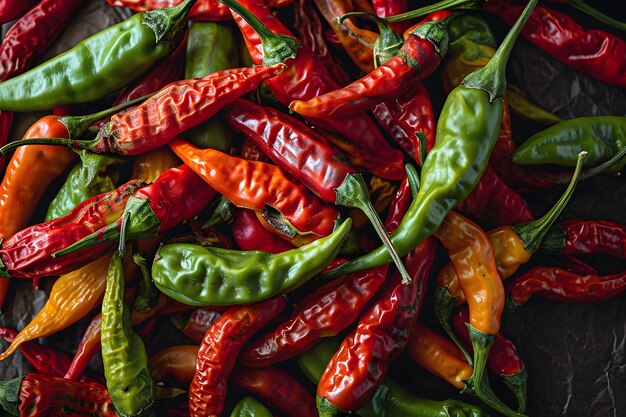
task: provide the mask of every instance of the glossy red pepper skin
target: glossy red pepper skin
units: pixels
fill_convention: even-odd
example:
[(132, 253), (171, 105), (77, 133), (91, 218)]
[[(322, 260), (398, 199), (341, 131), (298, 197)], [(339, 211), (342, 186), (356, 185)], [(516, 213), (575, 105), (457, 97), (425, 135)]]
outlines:
[[(200, 307), (194, 309), (182, 330), (183, 334), (196, 343), (200, 344), (209, 327), (216, 321), (218, 320), (224, 310), (223, 308), (217, 307)], [(194, 365), (195, 367), (195, 360)]]
[(522, 305), (534, 294), (556, 301), (588, 303), (602, 301), (618, 295), (626, 289), (626, 271), (609, 275), (591, 275), (581, 276), (559, 268), (543, 267), (535, 267), (526, 273), (513, 280), (505, 289), (515, 305)]
[(32, 6), (37, 2), (33, 0), (2, 0), (0, 3), (0, 25), (11, 21), (19, 17), (23, 14)]
[(99, 313), (92, 318), (83, 335), (80, 341), (75, 354), (63, 377), (69, 380), (77, 380), (86, 368), (91, 359), (99, 352), (101, 347), (100, 336), (102, 320), (102, 315)]
[(294, 248), (294, 246), (267, 230), (259, 221), (256, 214), (253, 210), (238, 208), (232, 226), (232, 231), (235, 242), (240, 250), (259, 250), (274, 253), (280, 253)]
[(542, 248), (552, 253), (567, 254), (605, 253), (622, 259), (626, 259), (626, 225), (621, 224), (609, 221), (585, 220), (566, 220), (561, 222), (555, 227), (550, 230), (542, 243)]
[(289, 417), (317, 417), (317, 411), (314, 398), (296, 379), (282, 369), (272, 367), (254, 368), (236, 367), (231, 374), (231, 383), (252, 393), (256, 397), (260, 399), (273, 411), (282, 416)]
[[(407, 11), (407, 0), (372, 0), (372, 4), (377, 16), (382, 18), (392, 16), (403, 13)], [(389, 23), (389, 26), (398, 33), (402, 34), (411, 24), (408, 20), (403, 22), (399, 22)]]
[[(359, 147), (366, 157), (359, 159), (360, 165), (349, 155), (354, 164), (362, 166), (382, 178), (400, 180), (405, 176), (402, 152), (391, 148), (368, 115), (363, 112), (355, 115), (325, 119), (309, 119), (312, 123), (330, 131), (340, 134)], [(281, 104), (288, 106), (292, 100), (306, 100), (336, 89), (338, 85), (332, 76), (310, 50), (302, 46), (298, 51), (295, 58), (287, 61), (287, 67), (283, 73), (265, 82)], [(242, 0), (241, 4), (263, 22), (273, 33), (294, 36), (271, 12), (262, 0)], [(261, 64), (263, 60), (263, 52), (261, 40), (252, 27), (233, 12), (234, 17), (242, 32), (251, 56), (256, 64)]]
[(283, 310), (286, 304), (284, 296), (277, 296), (267, 300), (253, 304), (229, 307), (216, 322), (207, 330), (199, 350), (196, 371), (189, 390), (189, 412), (192, 417), (206, 417), (212, 415), (220, 416), (224, 409), (227, 387), (227, 379), (233, 368), (238, 354), (245, 342), (255, 333), (267, 324)]
[[(605, 31), (585, 29), (571, 18), (563, 13), (539, 4), (534, 10), (531, 16), (522, 30), (524, 37), (560, 61), (582, 72), (592, 76), (606, 83), (626, 87), (626, 41), (617, 36)], [(517, 19), (524, 7), (524, 3), (504, 2), (495, 1), (487, 3), (486, 9), (496, 14), (510, 25)]]

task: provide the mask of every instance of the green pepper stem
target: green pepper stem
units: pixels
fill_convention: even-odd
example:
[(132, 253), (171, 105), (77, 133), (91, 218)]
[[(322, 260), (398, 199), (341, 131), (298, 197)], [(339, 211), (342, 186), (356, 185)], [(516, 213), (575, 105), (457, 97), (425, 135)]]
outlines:
[(512, 391), (518, 403), (518, 412), (525, 412), (527, 400), (527, 373), (525, 369), (523, 369), (512, 375), (501, 375), (502, 380), (507, 387)]
[(433, 4), (400, 14), (383, 18), (384, 21), (389, 22), (398, 22), (412, 19), (422, 17), (433, 12), (445, 9), (464, 10), (481, 10), (487, 2), (484, 0), (443, 0)]
[(592, 7), (583, 0), (566, 0), (566, 3), (586, 14), (595, 19), (603, 23), (613, 27), (620, 30), (625, 31), (626, 29), (626, 23), (622, 22), (611, 17)]
[(181, 35), (187, 27), (187, 15), (197, 0), (185, 0), (176, 6), (148, 11), (143, 15), (142, 23), (146, 25), (152, 29), (155, 35), (156, 44), (163, 43), (178, 43)]
[(410, 164), (405, 164), (405, 169), (407, 173), (407, 177), (410, 185), (412, 197), (414, 199), (416, 198), (419, 191), (420, 185), (420, 178), (414, 166)]
[(263, 48), (263, 65), (271, 65), (283, 62), (290, 58), (295, 58), (298, 50), (302, 45), (295, 37), (273, 33), (261, 20), (235, 0), (218, 0), (222, 3), (226, 5), (240, 15), (256, 32), (259, 36), (261, 40)]
[(437, 320), (450, 338), (461, 351), (470, 365), (473, 365), (473, 359), (462, 344), (450, 325), (449, 318), (454, 308), (456, 301), (460, 298), (456, 297), (453, 297), (450, 293), (447, 286), (443, 288), (439, 286), (435, 288), (434, 297), (434, 310)]
[[(377, 16), (366, 12), (350, 12), (344, 14), (337, 19), (340, 24), (346, 19), (352, 17), (361, 17), (372, 21), (377, 25), (380, 35), (374, 43), (374, 65), (376, 69), (385, 62), (393, 57), (398, 53), (404, 42), (402, 36), (394, 31), (386, 22)], [(357, 34), (351, 33), (363, 43), (366, 43)]]
[(498, 99), (504, 99), (506, 91), (506, 82), (505, 71), (509, 56), (513, 46), (520, 32), (537, 4), (538, 0), (529, 0), (524, 10), (516, 22), (512, 27), (497, 50), (488, 63), (484, 67), (473, 72), (466, 76), (461, 83), (467, 87), (481, 89), (488, 93), (492, 102)]
[(550, 228), (561, 214), (563, 210), (570, 200), (574, 190), (578, 182), (582, 168), (583, 161), (588, 152), (584, 151), (579, 154), (576, 167), (568, 186), (561, 196), (554, 205), (545, 215), (538, 219), (528, 222), (513, 226), (513, 228), (518, 235), (526, 250), (532, 253), (536, 252), (540, 246), (543, 239)]
[(3, 156), (21, 146), (30, 145), (44, 145), (67, 146), (77, 149), (93, 150), (94, 146), (98, 143), (98, 139), (88, 140), (80, 140), (64, 138), (30, 138), (11, 142), (1, 148), (0, 149), (0, 156)]

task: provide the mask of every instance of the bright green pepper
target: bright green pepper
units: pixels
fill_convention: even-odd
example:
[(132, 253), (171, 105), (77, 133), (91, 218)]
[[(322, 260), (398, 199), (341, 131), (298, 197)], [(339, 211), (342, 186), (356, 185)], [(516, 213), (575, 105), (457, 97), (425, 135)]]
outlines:
[(24, 111), (44, 110), (63, 105), (91, 102), (100, 99), (117, 90), (141, 75), (160, 59), (172, 52), (186, 29), (187, 15), (196, 0), (186, 0), (176, 7), (160, 9), (137, 14), (118, 24), (109, 27), (84, 40), (69, 50), (18, 76), (0, 83), (0, 110)]
[(151, 416), (155, 414), (154, 406), (155, 390), (155, 385), (148, 369), (148, 359), (145, 347), (141, 339), (132, 329), (129, 310), (124, 301), (124, 277), (122, 260), (116, 252), (110, 261), (107, 279), (107, 285), (102, 304), (102, 319), (101, 332), (102, 358), (107, 386), (113, 403), (119, 415), (123, 417), (131, 416), (136, 417)]
[[(542, 164), (554, 164), (562, 166), (575, 167), (579, 152), (588, 151), (586, 166), (592, 167), (605, 163), (615, 156), (618, 152), (626, 147), (626, 117), (616, 116), (592, 116), (572, 119), (561, 122), (545, 129), (535, 134), (525, 141), (511, 156), (514, 163), (523, 165)], [(626, 164), (626, 157), (604, 172), (612, 173), (619, 172)]]
[[(187, 48), (185, 70), (185, 79), (202, 77), (214, 72), (237, 67), (239, 59), (237, 40), (229, 26), (223, 23), (207, 22), (193, 22), (190, 27), (187, 42)], [(232, 135), (231, 130), (222, 119), (215, 117), (187, 131), (184, 136), (188, 141), (201, 148), (211, 148), (228, 153), (232, 145)]]
[[(395, 416), (418, 417), (447, 417), (451, 416), (464, 417), (481, 417), (486, 415), (481, 409), (475, 406), (451, 399), (436, 401), (415, 397), (387, 377), (376, 389), (368, 405), (357, 411), (357, 415), (364, 417), (388, 417)], [(297, 358), (298, 364), (302, 371), (314, 383), (318, 382), (327, 364), (340, 345), (340, 341), (334, 337), (323, 340)]]
[(295, 289), (316, 275), (335, 258), (351, 227), (351, 219), (349, 218), (330, 235), (298, 248), (276, 254), (259, 251), (242, 251), (188, 244), (171, 244), (160, 247), (156, 255), (152, 269), (153, 281), (161, 292), (178, 301), (188, 305), (203, 306), (229, 305), (261, 301), (281, 293)]
[(237, 403), (230, 416), (231, 417), (273, 417), (272, 413), (262, 404), (256, 400), (250, 397), (245, 397)]
[(89, 198), (116, 189), (113, 178), (118, 176), (108, 172), (108, 167), (113, 164), (122, 162), (119, 158), (108, 155), (95, 154), (87, 151), (81, 150), (79, 153), (82, 161), (72, 169), (68, 175), (65, 182), (57, 194), (50, 203), (45, 219), (47, 221), (65, 216), (75, 207), (83, 201)]

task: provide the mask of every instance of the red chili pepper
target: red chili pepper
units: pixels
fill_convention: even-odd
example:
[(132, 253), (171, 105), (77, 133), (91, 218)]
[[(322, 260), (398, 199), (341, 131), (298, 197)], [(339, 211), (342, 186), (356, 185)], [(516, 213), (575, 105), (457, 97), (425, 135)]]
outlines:
[(626, 288), (626, 271), (609, 275), (589, 275), (583, 276), (572, 273), (559, 268), (543, 267), (539, 266), (532, 269), (507, 285), (506, 290), (514, 304), (518, 306), (524, 304), (534, 293), (549, 299), (557, 301), (590, 303), (606, 300), (622, 293)]
[(182, 330), (182, 333), (194, 342), (200, 344), (209, 327), (216, 321), (218, 320), (225, 308), (217, 307), (199, 307), (194, 309)]
[[(585, 29), (573, 19), (563, 13), (538, 4), (522, 30), (522, 35), (558, 60), (574, 68), (579, 71), (590, 75), (604, 82), (624, 87), (626, 83), (626, 42), (617, 36), (605, 31)], [(513, 24), (524, 8), (524, 4), (510, 1), (487, 2), (486, 9), (496, 14), (509, 24)]]
[(101, 345), (100, 340), (102, 317), (99, 312), (97, 315), (93, 317), (86, 329), (80, 341), (75, 354), (63, 377), (69, 380), (77, 380), (86, 368), (88, 364), (91, 360), (100, 350)]
[(415, 132), (422, 132), (427, 140), (426, 153), (430, 151), (435, 143), (435, 132), (436, 126), (435, 117), (427, 87), (420, 83), (415, 83), (406, 93), (397, 98), (386, 101), (377, 105), (373, 110), (373, 114), (381, 125), (404, 150), (410, 156), (421, 166), (420, 144)]
[(580, 259), (570, 255), (562, 255), (555, 260), (556, 267), (561, 267), (565, 269), (570, 272), (580, 275), (599, 275), (599, 272), (594, 268), (585, 262)]
[[(382, 18), (392, 16), (403, 13), (407, 11), (407, 0), (372, 0), (372, 4), (377, 16)], [(400, 34), (412, 24), (408, 21), (404, 21), (402, 22), (397, 22), (388, 24), (393, 30)]]
[(269, 158), (255, 143), (248, 139), (245, 139), (241, 147), (240, 156), (244, 159), (252, 161), (270, 162)]
[(279, 415), (289, 417), (318, 417), (315, 400), (309, 392), (301, 386), (299, 382), (286, 372), (278, 368), (271, 367), (259, 368), (252, 368), (236, 367), (231, 374), (231, 380), (233, 384), (250, 392), (260, 399), (273, 411), (277, 412)]
[(402, 46), (398, 54), (363, 77), (347, 86), (324, 94), (305, 101), (297, 100), (291, 102), (289, 108), (306, 117), (325, 118), (337, 115), (353, 114), (360, 111), (369, 109), (384, 101), (396, 98), (404, 94), (412, 84), (421, 81), (438, 67), (447, 49), (448, 43), (448, 36), (444, 25), (441, 21), (425, 22), (416, 28)]
[(545, 250), (552, 253), (568, 254), (604, 253), (624, 259), (626, 256), (626, 225), (608, 221), (584, 220), (566, 220), (561, 222), (550, 230), (544, 239), (541, 247)]
[(267, 324), (283, 310), (286, 304), (284, 296), (277, 296), (265, 301), (253, 304), (229, 307), (216, 322), (207, 330), (199, 350), (196, 371), (189, 390), (189, 412), (192, 417), (201, 417), (213, 415), (220, 416), (224, 410), (227, 386), (227, 379), (233, 368), (238, 354), (245, 342), (255, 333)]
[(293, 245), (267, 230), (259, 221), (256, 214), (253, 210), (238, 208), (232, 226), (232, 231), (233, 237), (240, 250), (259, 250), (272, 253), (278, 253), (293, 249)]
[(36, 0), (3, 0), (0, 4), (0, 25), (11, 21), (19, 17), (23, 14), (32, 6), (36, 3)]
[[(352, 154), (347, 154), (352, 162), (369, 170), (376, 175), (388, 179), (400, 180), (405, 177), (402, 152), (390, 147), (374, 123), (366, 113), (362, 112), (354, 115), (324, 119), (310, 119), (312, 123), (343, 136), (356, 145), (361, 154), (354, 158)], [(283, 105), (287, 105), (294, 100), (307, 100), (339, 87), (334, 78), (308, 48), (299, 48), (294, 59), (288, 61), (286, 70), (278, 76), (266, 81), (266, 85)], [(262, 0), (245, 0), (238, 2), (268, 27), (271, 33), (264, 33), (265, 43), (282, 42), (281, 38), (276, 40), (276, 34), (292, 37), (291, 33), (265, 5)], [(232, 13), (243, 34), (249, 51), (256, 64), (262, 64), (264, 57), (262, 40), (252, 27), (237, 14)]]

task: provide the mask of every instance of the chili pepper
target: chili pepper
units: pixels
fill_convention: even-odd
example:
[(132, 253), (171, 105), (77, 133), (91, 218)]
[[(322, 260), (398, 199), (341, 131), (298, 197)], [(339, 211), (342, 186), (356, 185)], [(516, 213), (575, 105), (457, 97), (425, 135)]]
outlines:
[(154, 183), (133, 191), (124, 209), (123, 215), (90, 234), (55, 252), (55, 256), (62, 256), (106, 242), (120, 241), (120, 253), (124, 253), (124, 239), (137, 239), (155, 236), (197, 215), (215, 196), (215, 191), (186, 165), (180, 167), (168, 169), (160, 175)]
[[(366, 406), (358, 411), (358, 416), (370, 417), (404, 416), (423, 417), (447, 417), (457, 415), (471, 417), (481, 417), (486, 415), (481, 409), (473, 405), (450, 399), (442, 401), (434, 401), (416, 397), (394, 382), (387, 377), (377, 386), (372, 398)], [(325, 339), (298, 357), (298, 365), (308, 378), (315, 383), (320, 379), (326, 365), (339, 346), (339, 340), (333, 339)]]
[(241, 148), (240, 152), (240, 156), (244, 159), (254, 161), (267, 162), (271, 161), (255, 143), (248, 139), (244, 139)]
[(255, 333), (267, 324), (284, 309), (287, 300), (282, 296), (277, 296), (259, 303), (229, 307), (216, 322), (207, 330), (199, 350), (196, 371), (189, 390), (189, 412), (192, 417), (208, 416), (212, 414), (220, 416), (223, 411), (227, 387), (227, 379), (234, 366), (237, 355), (244, 343)]
[[(0, 109), (5, 110), (22, 111), (45, 110), (61, 105), (83, 103), (97, 100), (118, 89), (145, 72), (152, 64), (172, 51), (186, 28), (187, 13), (196, 0), (186, 0), (177, 7), (158, 10), (137, 14), (118, 24), (109, 27), (86, 39), (64, 53), (20, 75), (0, 83)], [(110, 52), (115, 51), (114, 57)]]
[(258, 250), (273, 253), (280, 253), (292, 249), (292, 245), (265, 229), (258, 219), (254, 211), (247, 209), (239, 208), (236, 213), (232, 227), (233, 238), (241, 250)]
[(420, 81), (437, 68), (447, 50), (448, 37), (444, 24), (440, 21), (425, 23), (414, 30), (409, 38), (405, 41), (397, 55), (358, 80), (343, 88), (329, 92), (306, 101), (298, 100), (291, 102), (288, 108), (307, 117), (329, 117), (335, 115), (347, 114), (371, 108), (377, 104), (389, 99), (393, 99), (405, 93), (407, 88), (414, 83)]
[[(407, 0), (372, 0), (372, 3), (377, 16), (382, 18), (399, 14), (403, 13), (407, 11)], [(410, 24), (409, 22), (400, 22), (389, 25), (395, 32), (400, 33), (404, 32)]]
[[(558, 60), (570, 66), (579, 71), (592, 76), (606, 83), (626, 87), (626, 42), (617, 36), (605, 31), (585, 29), (573, 19), (561, 12), (539, 5), (534, 11), (522, 33), (526, 38)], [(513, 22), (524, 6), (514, 2), (487, 2), (486, 10), (493, 12), (509, 24)]]
[[(195, 22), (190, 24), (185, 69), (185, 79), (203, 77), (211, 73), (232, 68), (238, 66), (238, 50), (236, 40), (230, 27), (219, 23), (203, 22)], [(231, 132), (220, 118), (211, 118), (202, 124), (187, 131), (185, 136), (190, 142), (199, 147), (216, 149), (228, 153), (232, 145)], [(230, 17), (230, 13), (227, 9), (227, 16)], [(220, 3), (224, 8), (228, 8)]]
[(34, 0), (29, 1), (9, 0), (4, 0), (0, 8), (0, 25), (11, 21), (23, 15), (29, 8), (33, 6), (37, 2)]
[(535, 293), (553, 301), (590, 303), (606, 300), (622, 293), (626, 288), (626, 273), (622, 272), (609, 275), (589, 275), (583, 276), (566, 271), (562, 269), (538, 266), (518, 277), (507, 286), (506, 290), (515, 307), (522, 305)]
[(550, 125), (561, 122), (562, 119), (531, 102), (520, 88), (515, 85), (511, 84), (507, 87), (507, 100), (511, 109), (515, 114), (528, 120), (548, 125)]
[(106, 289), (102, 303), (101, 344), (105, 378), (114, 405), (120, 416), (149, 415), (153, 414), (155, 386), (148, 369), (147, 353), (142, 341), (132, 329), (131, 324), (130, 313), (124, 301), (124, 277), (122, 261), (118, 254), (114, 254), (109, 264)]
[(131, 178), (141, 180), (150, 183), (155, 182), (160, 175), (168, 169), (178, 167), (181, 163), (180, 159), (167, 147), (160, 147), (137, 156), (134, 161), (133, 165), (133, 169), (131, 174)]
[(598, 253), (604, 253), (624, 259), (626, 258), (626, 225), (608, 221), (580, 220), (565, 220), (550, 229), (541, 244), (541, 248), (550, 253), (569, 254)]
[[(287, 236), (294, 236), (296, 232), (290, 229), (294, 228), (310, 241), (320, 236), (326, 236), (331, 233), (339, 216), (338, 211), (332, 207), (324, 204), (305, 187), (290, 180), (280, 168), (274, 165), (237, 158), (212, 149), (200, 149), (180, 139), (175, 139), (169, 143), (171, 149), (187, 164), (210, 185), (236, 205), (264, 213), (263, 217)], [(286, 227), (280, 226), (287, 223)]]
[[(261, 0), (245, 0), (236, 4), (231, 0), (223, 0), (239, 14), (232, 13), (244, 36), (250, 53), (255, 63), (259, 64), (276, 55), (276, 50), (285, 50), (284, 56), (293, 56), (293, 60), (287, 61), (287, 68), (283, 73), (271, 80), (267, 80), (266, 84), (281, 104), (287, 105), (294, 100), (306, 100), (338, 88), (336, 81), (319, 60), (306, 48), (298, 48), (302, 45), (294, 38), (286, 27), (274, 16)], [(341, 148), (349, 152), (348, 156), (355, 165), (366, 168), (374, 174), (383, 178), (399, 180), (404, 178), (403, 157), (401, 152), (390, 147), (374, 123), (366, 113), (362, 112), (354, 115), (323, 119), (310, 119), (314, 124), (323, 128), (344, 136), (352, 143)], [(340, 138), (344, 143), (347, 139)]]
[[(406, 254), (436, 230), (444, 219), (447, 212), (466, 197), (476, 185), (486, 168), (491, 151), (496, 142), (503, 109), (502, 101), (504, 96), (506, 83), (504, 70), (512, 45), (536, 1), (530, 0), (527, 8), (516, 24), (507, 35), (495, 55), (486, 66), (468, 75), (464, 80), (464, 84), (454, 89), (447, 98), (437, 124), (437, 142), (424, 162), (420, 178), (421, 188), (398, 228), (389, 238), (400, 256)], [(370, 268), (389, 262), (390, 259), (383, 246), (369, 253), (354, 259), (323, 275), (326, 279), (359, 270)]]
[[(527, 381), (527, 374), (523, 360), (520, 356), (513, 342), (506, 338), (499, 332), (496, 337), (493, 344), (488, 357), (487, 364), (488, 368), (494, 373), (500, 376), (502, 380), (511, 390), (514, 394), (518, 402), (518, 412), (524, 412), (526, 407)], [(453, 318), (454, 327), (457, 334), (461, 337), (465, 347), (471, 350), (471, 343), (468, 329), (465, 324), (469, 321), (469, 310), (465, 305), (457, 311)]]
[[(183, 334), (196, 343), (200, 344), (204, 335), (211, 324), (212, 325), (221, 315), (224, 309), (217, 307), (212, 307), (208, 308), (202, 307), (194, 309), (182, 330)], [(194, 362), (194, 368), (195, 366), (195, 360)]]
[(189, 384), (192, 380), (194, 376), (199, 346), (195, 345), (174, 345), (163, 349), (150, 356), (148, 364), (152, 378), (155, 382), (170, 381), (178, 384), (185, 385)]
[(268, 407), (282, 416), (291, 417), (316, 417), (318, 416), (313, 396), (301, 386), (299, 382), (288, 373), (279, 368), (273, 367), (253, 368), (235, 367), (230, 375), (230, 379), (233, 384), (250, 392), (259, 398), (263, 400)]
[[(584, 150), (589, 153), (586, 163), (587, 166), (596, 166), (612, 158), (617, 152), (626, 147), (626, 117), (610, 116), (594, 116), (590, 117), (582, 117), (564, 121), (549, 127), (531, 136), (512, 154), (512, 161), (517, 164), (527, 165), (532, 164), (554, 164), (573, 167), (576, 162), (578, 153)], [(617, 172), (626, 165), (626, 157), (605, 171), (612, 173)]]
[(87, 415), (95, 417), (118, 417), (107, 390), (104, 386), (94, 382), (81, 383), (60, 378), (46, 376), (35, 373), (30, 373), (12, 380), (0, 382), (0, 396), (4, 399), (0, 405), (6, 412), (16, 416), (36, 416)]
[[(89, 198), (115, 189), (114, 180), (110, 177), (117, 177), (117, 175), (108, 173), (108, 166), (122, 162), (119, 158), (112, 157), (107, 155), (101, 155), (90, 153), (86, 151), (79, 151), (81, 162), (71, 170), (59, 191), (50, 203), (45, 217), (45, 221), (51, 220), (62, 217), (66, 215), (79, 204)], [(40, 147), (44, 145), (36, 145)]]
[(245, 397), (236, 404), (230, 416), (231, 417), (272, 417), (272, 413), (259, 402), (251, 397)]
[[(163, 246), (158, 250), (152, 270), (152, 277), (159, 290), (173, 299), (189, 305), (227, 305), (259, 301), (293, 289), (303, 284), (317, 274), (334, 259), (350, 229), (351, 221), (348, 217), (337, 230), (327, 237), (319, 239), (305, 246), (277, 254), (257, 251), (248, 252), (186, 244), (171, 244)], [(184, 264), (188, 265), (195, 264), (194, 268), (180, 267)]]
[(361, 174), (343, 158), (342, 154), (328, 144), (323, 137), (296, 119), (289, 116), (270, 107), (262, 107), (243, 100), (238, 100), (229, 106), (226, 118), (230, 126), (243, 133), (258, 146), (279, 166), (325, 201), (343, 206), (359, 208), (367, 216), (380, 238), (387, 247), (405, 282), (411, 280), (390, 242), (379, 217), (369, 198), (367, 186)]
[(626, 23), (616, 20), (609, 16), (590, 6), (582, 0), (551, 0), (552, 2), (559, 3), (566, 3), (571, 6), (603, 23), (623, 31), (626, 30)]

